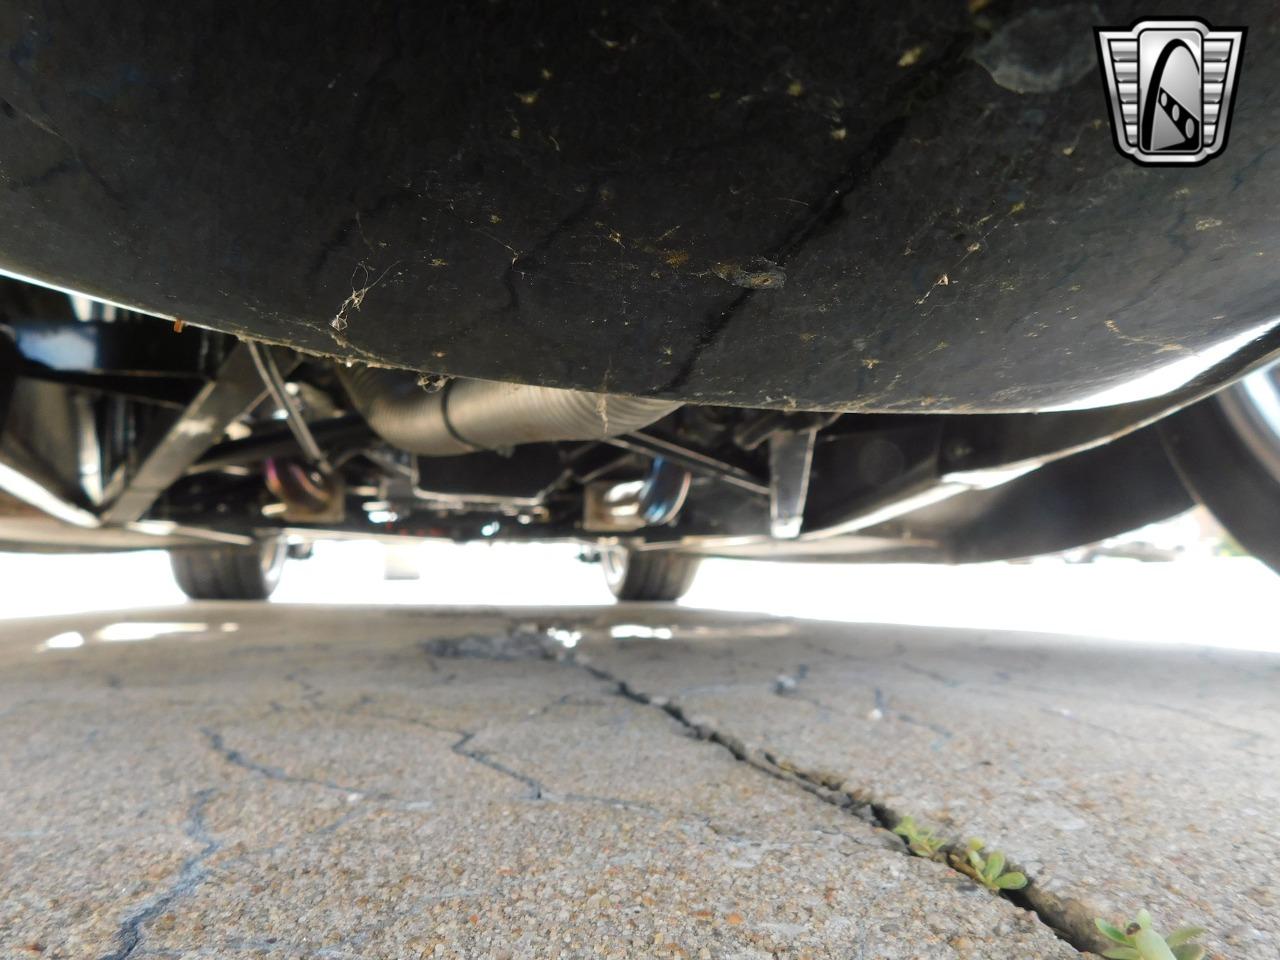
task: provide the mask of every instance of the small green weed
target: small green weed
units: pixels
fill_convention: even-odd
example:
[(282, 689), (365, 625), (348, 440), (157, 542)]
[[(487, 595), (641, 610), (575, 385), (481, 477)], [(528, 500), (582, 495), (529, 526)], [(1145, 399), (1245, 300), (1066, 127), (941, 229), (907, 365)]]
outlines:
[(1163, 938), (1152, 928), (1152, 918), (1147, 910), (1141, 909), (1135, 919), (1122, 930), (1100, 918), (1095, 919), (1095, 924), (1104, 935), (1119, 945), (1104, 952), (1102, 956), (1115, 960), (1201, 960), (1205, 954), (1205, 947), (1191, 942), (1205, 932), (1202, 928), (1192, 927), (1181, 928)]
[(926, 858), (934, 858), (946, 843), (932, 831), (917, 825), (912, 816), (904, 816), (893, 829), (893, 832), (904, 839), (910, 851), (918, 856)]
[(981, 884), (992, 892), (1018, 890), (1027, 886), (1028, 880), (1023, 873), (1015, 871), (1005, 872), (1006, 857), (1000, 850), (983, 854), (983, 842), (975, 839), (970, 840), (963, 854), (948, 849), (947, 842), (930, 829), (921, 826), (909, 815), (901, 818), (892, 831), (903, 839), (912, 853), (923, 858), (947, 862), (955, 869)]
[(963, 860), (957, 855), (952, 855), (952, 866), (976, 880), (992, 892), (1023, 889), (1029, 881), (1022, 872), (1005, 872), (1006, 856), (998, 850), (983, 855), (984, 842), (973, 838), (968, 843)]

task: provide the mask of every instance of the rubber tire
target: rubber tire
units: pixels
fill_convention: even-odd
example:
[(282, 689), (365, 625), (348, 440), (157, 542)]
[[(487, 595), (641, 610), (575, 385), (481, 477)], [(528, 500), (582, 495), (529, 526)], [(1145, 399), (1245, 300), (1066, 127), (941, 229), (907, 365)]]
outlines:
[(673, 602), (683, 596), (690, 589), (702, 558), (663, 551), (640, 552), (623, 548), (606, 548), (601, 554), (601, 564), (607, 584), (616, 598), (622, 601)]
[(1222, 395), (1206, 399), (1161, 421), (1159, 427), (1166, 450), (1189, 492), (1212, 513), (1215, 518), (1242, 547), (1280, 573), (1280, 480), (1254, 451), (1233, 423), (1227, 409), (1239, 396)]
[(262, 540), (251, 546), (226, 545), (173, 549), (169, 553), (172, 570), (179, 588), (192, 600), (267, 600), (277, 586), (287, 554), (287, 546), (283, 538)]

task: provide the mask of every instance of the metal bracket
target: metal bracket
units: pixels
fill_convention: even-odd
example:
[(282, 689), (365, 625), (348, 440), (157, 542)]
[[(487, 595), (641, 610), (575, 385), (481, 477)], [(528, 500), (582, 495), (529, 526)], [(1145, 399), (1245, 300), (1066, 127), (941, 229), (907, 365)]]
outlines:
[(803, 514), (807, 496), (817, 428), (793, 432), (775, 432), (769, 437), (770, 493), (770, 534), (777, 539), (795, 539), (799, 537), (803, 523)]
[(261, 379), (248, 346), (242, 342), (232, 350), (220, 367), (214, 380), (207, 384), (146, 455), (119, 495), (102, 514), (103, 521), (110, 524), (127, 524), (141, 519), (159, 496), (184, 474), (190, 465), (223, 436), (228, 425), (257, 405), (268, 392)]
[(384, 475), (379, 484), (381, 500), (374, 502), (365, 502), (364, 509), (368, 513), (378, 512), (391, 514), (397, 519), (405, 519), (413, 514), (415, 507), (415, 495), (418, 487), (419, 477), (417, 458), (408, 453), (386, 446), (381, 448), (372, 448), (364, 451), (364, 456), (384, 470)]

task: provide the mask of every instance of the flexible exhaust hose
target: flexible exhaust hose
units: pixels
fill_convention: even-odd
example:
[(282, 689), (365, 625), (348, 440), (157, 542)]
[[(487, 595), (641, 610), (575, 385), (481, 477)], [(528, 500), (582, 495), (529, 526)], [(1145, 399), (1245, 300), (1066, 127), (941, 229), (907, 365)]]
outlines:
[(376, 433), (393, 446), (423, 456), (450, 456), (538, 441), (596, 440), (628, 433), (655, 422), (681, 406), (678, 402), (481, 380), (451, 380), (438, 392), (426, 393), (413, 372), (358, 366), (349, 368), (338, 366), (339, 377), (356, 408)]

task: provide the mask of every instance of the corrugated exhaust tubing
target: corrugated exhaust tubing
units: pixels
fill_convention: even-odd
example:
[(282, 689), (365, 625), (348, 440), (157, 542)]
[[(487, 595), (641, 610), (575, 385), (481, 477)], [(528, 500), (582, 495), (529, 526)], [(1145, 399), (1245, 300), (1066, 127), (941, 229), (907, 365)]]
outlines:
[(360, 366), (338, 367), (339, 376), (353, 403), (377, 434), (394, 446), (422, 456), (449, 456), (531, 442), (593, 440), (621, 435), (650, 425), (681, 406), (679, 402), (481, 380), (459, 379), (449, 381), (440, 391), (429, 393), (419, 386), (417, 373)]

